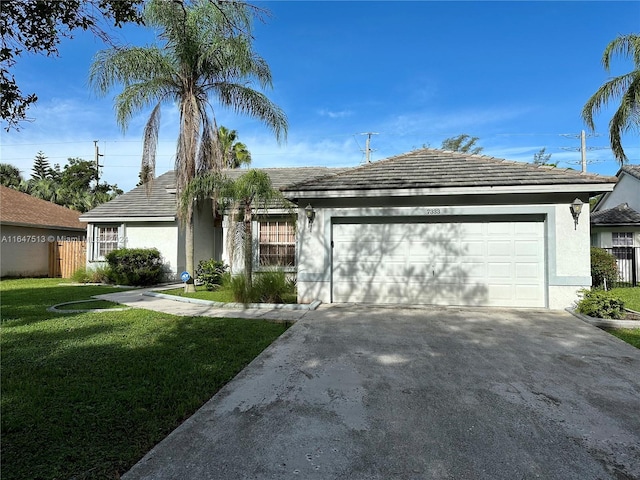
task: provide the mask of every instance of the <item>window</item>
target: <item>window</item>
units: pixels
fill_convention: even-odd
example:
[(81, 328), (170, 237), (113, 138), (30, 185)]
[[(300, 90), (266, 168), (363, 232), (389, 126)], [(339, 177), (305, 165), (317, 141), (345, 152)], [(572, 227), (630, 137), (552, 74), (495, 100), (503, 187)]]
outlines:
[(94, 243), (93, 248), (93, 260), (103, 260), (108, 253), (118, 248), (119, 240), (119, 230), (118, 226), (95, 226), (93, 240)]
[(293, 223), (289, 221), (282, 220), (276, 221), (271, 220), (259, 222), (259, 266), (272, 266), (291, 267), (295, 266), (295, 233)]
[(633, 232), (612, 232), (612, 247), (618, 247), (633, 246)]

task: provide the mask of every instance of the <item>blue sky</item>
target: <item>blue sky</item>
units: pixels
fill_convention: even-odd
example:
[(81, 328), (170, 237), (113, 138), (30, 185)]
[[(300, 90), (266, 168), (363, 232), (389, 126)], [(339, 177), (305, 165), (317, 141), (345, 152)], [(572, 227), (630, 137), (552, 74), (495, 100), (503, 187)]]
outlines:
[[(285, 110), (290, 124), (287, 142), (278, 146), (269, 130), (255, 121), (234, 115), (214, 105), (218, 124), (238, 130), (240, 139), (252, 152), (254, 167), (317, 166), (356, 166), (364, 161), (365, 132), (377, 132), (372, 138), (373, 161), (425, 146), (439, 148), (443, 139), (463, 133), (479, 137), (484, 154), (527, 163), (544, 146), (561, 168), (580, 168), (579, 133), (585, 127), (579, 115), (585, 101), (609, 77), (599, 62), (604, 48), (617, 35), (640, 31), (640, 2), (487, 2), (279, 1), (257, 3), (272, 12), (266, 24), (256, 25), (255, 50), (267, 60), (273, 72), (274, 89), (265, 93)], [(36, 152), (43, 151), (51, 163), (64, 164), (69, 156), (93, 160), (94, 140), (98, 140), (103, 162), (102, 179), (129, 191), (137, 183), (142, 132), (149, 111), (135, 117), (124, 135), (116, 124), (111, 100), (117, 92), (100, 99), (88, 90), (87, 75), (93, 54), (106, 46), (88, 34), (80, 33), (60, 46), (60, 57), (23, 56), (14, 72), (24, 92), (36, 91), (40, 102), (28, 112), (33, 121), (24, 124), (19, 132), (1, 130), (1, 161), (17, 165), (28, 178)], [(173, 168), (178, 112), (170, 105), (163, 107), (157, 174)], [(608, 148), (588, 150), (589, 171), (613, 176), (619, 168)], [(112, 31), (119, 42), (142, 45), (152, 40), (151, 32), (138, 26)], [(608, 147), (607, 127), (612, 109), (595, 118), (599, 136), (587, 138), (588, 147)], [(637, 131), (624, 137), (624, 146), (631, 163), (640, 163), (640, 143)], [(618, 60), (613, 66), (613, 75), (631, 70), (631, 60)]]

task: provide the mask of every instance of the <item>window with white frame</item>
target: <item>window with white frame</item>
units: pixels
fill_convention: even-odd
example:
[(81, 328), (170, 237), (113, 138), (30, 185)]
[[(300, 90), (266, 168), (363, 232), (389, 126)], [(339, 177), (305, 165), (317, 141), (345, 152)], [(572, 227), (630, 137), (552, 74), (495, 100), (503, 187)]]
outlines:
[(295, 232), (293, 222), (281, 219), (277, 220), (267, 220), (259, 222), (259, 265), (262, 267), (274, 266), (285, 267), (295, 267)]
[(93, 242), (93, 260), (104, 260), (105, 256), (112, 251), (118, 248), (119, 242), (119, 227), (114, 225), (106, 226), (97, 225), (94, 227)]
[(628, 247), (633, 246), (633, 232), (612, 232), (612, 247)]

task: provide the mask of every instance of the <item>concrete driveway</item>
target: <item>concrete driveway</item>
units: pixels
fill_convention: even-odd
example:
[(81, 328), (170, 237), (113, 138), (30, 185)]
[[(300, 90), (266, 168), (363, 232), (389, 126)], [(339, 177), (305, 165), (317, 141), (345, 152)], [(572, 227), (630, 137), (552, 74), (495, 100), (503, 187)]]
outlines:
[(640, 351), (566, 313), (535, 310), (327, 306), (306, 315), (194, 415), (129, 471), (123, 479), (306, 479), (577, 479), (640, 479)]

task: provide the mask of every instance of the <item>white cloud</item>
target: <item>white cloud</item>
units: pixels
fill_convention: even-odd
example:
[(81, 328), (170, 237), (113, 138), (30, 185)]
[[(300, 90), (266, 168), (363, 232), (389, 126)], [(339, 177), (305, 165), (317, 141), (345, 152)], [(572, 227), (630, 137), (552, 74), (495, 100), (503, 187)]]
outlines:
[(321, 116), (325, 116), (334, 119), (339, 118), (343, 118), (348, 117), (353, 115), (354, 113), (353, 111), (349, 110), (334, 111), (326, 109), (320, 109), (317, 113)]

